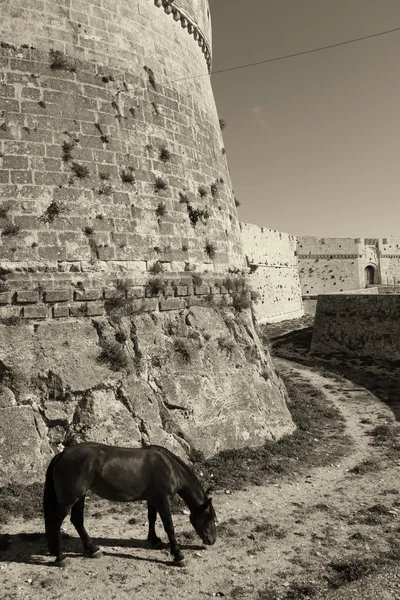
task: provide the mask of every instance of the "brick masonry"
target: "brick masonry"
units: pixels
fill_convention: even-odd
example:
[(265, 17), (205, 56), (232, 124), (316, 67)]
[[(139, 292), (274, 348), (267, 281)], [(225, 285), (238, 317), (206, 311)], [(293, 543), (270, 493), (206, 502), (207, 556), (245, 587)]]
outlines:
[[(164, 273), (144, 278), (140, 275), (137, 279), (108, 279), (96, 274), (95, 278), (75, 277), (73, 281), (64, 280), (64, 289), (59, 288), (61, 281), (42, 276), (41, 283), (37, 283), (37, 273), (30, 279), (17, 278), (12, 281), (13, 286), (19, 288), (24, 284), (25, 289), (0, 292), (0, 321), (6, 321), (10, 317), (21, 317), (25, 319), (78, 318), (101, 316), (120, 310), (125, 314), (140, 312), (154, 312), (184, 309), (199, 305), (208, 306), (230, 306), (233, 301), (232, 288), (237, 293), (246, 295), (247, 291), (244, 278), (240, 276), (229, 276), (223, 279), (203, 273), (204, 280), (199, 284), (199, 275)], [(0, 283), (4, 288), (9, 283)], [(195, 278), (197, 285), (192, 284)]]
[(211, 26), (207, 0), (182, 0), (169, 7), (157, 0), (118, 0), (65, 0), (32, 2), (4, 0), (0, 28), (0, 264), (1, 272), (29, 272), (31, 277), (47, 269), (65, 272), (71, 282), (73, 272), (150, 270), (156, 261), (175, 273), (189, 267), (216, 273), (244, 267), (243, 248), (222, 137), (209, 78), (192, 78), (211, 66)]
[(254, 310), (259, 322), (277, 322), (289, 319), (299, 318), (304, 315), (296, 253), (296, 241), (295, 236), (265, 228), (260, 228), (253, 224), (241, 223), (241, 232), (247, 263), (251, 270), (250, 281), (253, 289), (259, 296), (259, 300), (254, 306)]

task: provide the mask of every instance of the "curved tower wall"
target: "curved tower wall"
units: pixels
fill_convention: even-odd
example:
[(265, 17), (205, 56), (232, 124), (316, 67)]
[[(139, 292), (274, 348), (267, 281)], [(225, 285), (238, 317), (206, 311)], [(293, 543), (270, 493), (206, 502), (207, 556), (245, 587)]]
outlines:
[(217, 273), (244, 266), (238, 220), (209, 76), (198, 77), (211, 67), (211, 27), (207, 0), (175, 2), (172, 7), (151, 0), (63, 0), (28, 3), (23, 0), (2, 3), (2, 17), (0, 25), (1, 52), (0, 173), (1, 217), (0, 260), (4, 271), (23, 273), (46, 272), (53, 285), (75, 279), (90, 280), (100, 270), (105, 279), (123, 271), (144, 273), (157, 261), (168, 271), (201, 270)]
[(211, 28), (207, 0), (177, 0), (171, 5), (157, 0), (0, 0), (0, 456), (0, 483), (40, 481), (50, 455), (69, 444), (90, 439), (120, 445), (162, 444), (186, 458), (194, 448), (209, 456), (223, 449), (259, 445), (293, 431), (285, 390), (259, 340), (248, 309), (250, 293), (238, 272), (245, 268), (243, 249), (219, 123), (208, 74), (211, 67)]

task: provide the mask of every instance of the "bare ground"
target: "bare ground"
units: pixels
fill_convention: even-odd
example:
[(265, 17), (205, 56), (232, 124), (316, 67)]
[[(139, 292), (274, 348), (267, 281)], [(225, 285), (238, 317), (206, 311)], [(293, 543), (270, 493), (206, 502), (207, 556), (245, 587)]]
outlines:
[[(97, 560), (84, 558), (75, 532), (69, 522), (64, 529), (73, 536), (65, 542), (70, 561), (67, 570), (53, 567), (46, 552), (40, 519), (28, 521), (14, 519), (1, 529), (0, 566), (0, 597), (5, 600), (61, 598), (119, 600), (128, 599), (199, 599), (213, 597), (268, 600), (313, 598), (400, 600), (400, 576), (397, 572), (400, 498), (398, 484), (400, 464), (387, 446), (373, 444), (372, 429), (377, 425), (390, 428), (394, 421), (392, 409), (373, 393), (350, 380), (322, 375), (310, 368), (282, 359), (276, 359), (277, 367), (292, 380), (308, 382), (323, 390), (326, 398), (334, 403), (344, 417), (351, 444), (340, 460), (323, 467), (294, 470), (290, 477), (237, 491), (221, 490), (213, 495), (219, 522), (217, 543), (211, 547), (204, 547), (191, 529), (187, 514), (177, 514), (173, 519), (188, 562), (184, 569), (171, 566), (168, 549), (154, 550), (146, 546), (147, 518), (145, 505), (113, 505), (112, 511), (102, 512), (95, 503), (87, 508), (87, 524), (92, 537), (98, 540), (104, 551), (103, 557)], [(329, 454), (326, 439), (319, 452)]]

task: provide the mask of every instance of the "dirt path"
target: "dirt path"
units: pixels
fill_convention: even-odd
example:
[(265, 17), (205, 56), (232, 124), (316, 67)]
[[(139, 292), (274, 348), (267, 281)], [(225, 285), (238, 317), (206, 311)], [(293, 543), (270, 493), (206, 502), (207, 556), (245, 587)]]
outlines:
[[(214, 501), (219, 519), (219, 538), (214, 547), (203, 547), (192, 532), (187, 515), (176, 515), (174, 520), (179, 539), (183, 542), (189, 566), (180, 569), (170, 566), (168, 550), (150, 550), (143, 541), (147, 535), (146, 510), (144, 505), (116, 506), (112, 513), (99, 515), (89, 507), (87, 523), (91, 535), (100, 541), (105, 555), (97, 561), (83, 558), (72, 526), (68, 523), (65, 529), (75, 538), (66, 541), (66, 547), (71, 557), (68, 569), (60, 570), (49, 565), (43, 540), (17, 535), (42, 531), (41, 520), (26, 522), (16, 520), (2, 528), (2, 532), (11, 534), (11, 546), (2, 553), (0, 564), (0, 597), (11, 600), (47, 598), (105, 599), (177, 599), (199, 600), (208, 597), (219, 597), (270, 600), (280, 597), (269, 592), (272, 586), (283, 596), (287, 590), (300, 585), (318, 586), (329, 563), (359, 553), (369, 557), (388, 548), (388, 535), (395, 532), (398, 509), (397, 482), (400, 468), (386, 461), (379, 448), (372, 447), (367, 433), (373, 425), (392, 420), (390, 410), (366, 390), (361, 390), (350, 383), (343, 385), (334, 380), (283, 360), (277, 360), (277, 366), (291, 376), (310, 381), (338, 406), (346, 420), (348, 432), (353, 442), (351, 450), (345, 459), (328, 467), (314, 469), (306, 476), (297, 474), (292, 481), (255, 487), (233, 493), (228, 490), (215, 495)], [(364, 475), (355, 475), (348, 471), (365, 459), (370, 459), (376, 468)], [(378, 504), (386, 509), (379, 523), (368, 522), (368, 509)], [(305, 598), (304, 593), (291, 598)]]

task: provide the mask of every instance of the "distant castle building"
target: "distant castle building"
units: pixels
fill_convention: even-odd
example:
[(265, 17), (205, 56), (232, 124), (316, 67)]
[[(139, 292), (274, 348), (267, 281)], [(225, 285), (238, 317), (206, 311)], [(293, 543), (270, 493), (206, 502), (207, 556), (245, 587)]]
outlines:
[(359, 289), (372, 285), (395, 285), (400, 283), (400, 239), (392, 238), (368, 238), (362, 239), (338, 238), (297, 237), (297, 254), (300, 278), (303, 296), (324, 293), (340, 292)]

